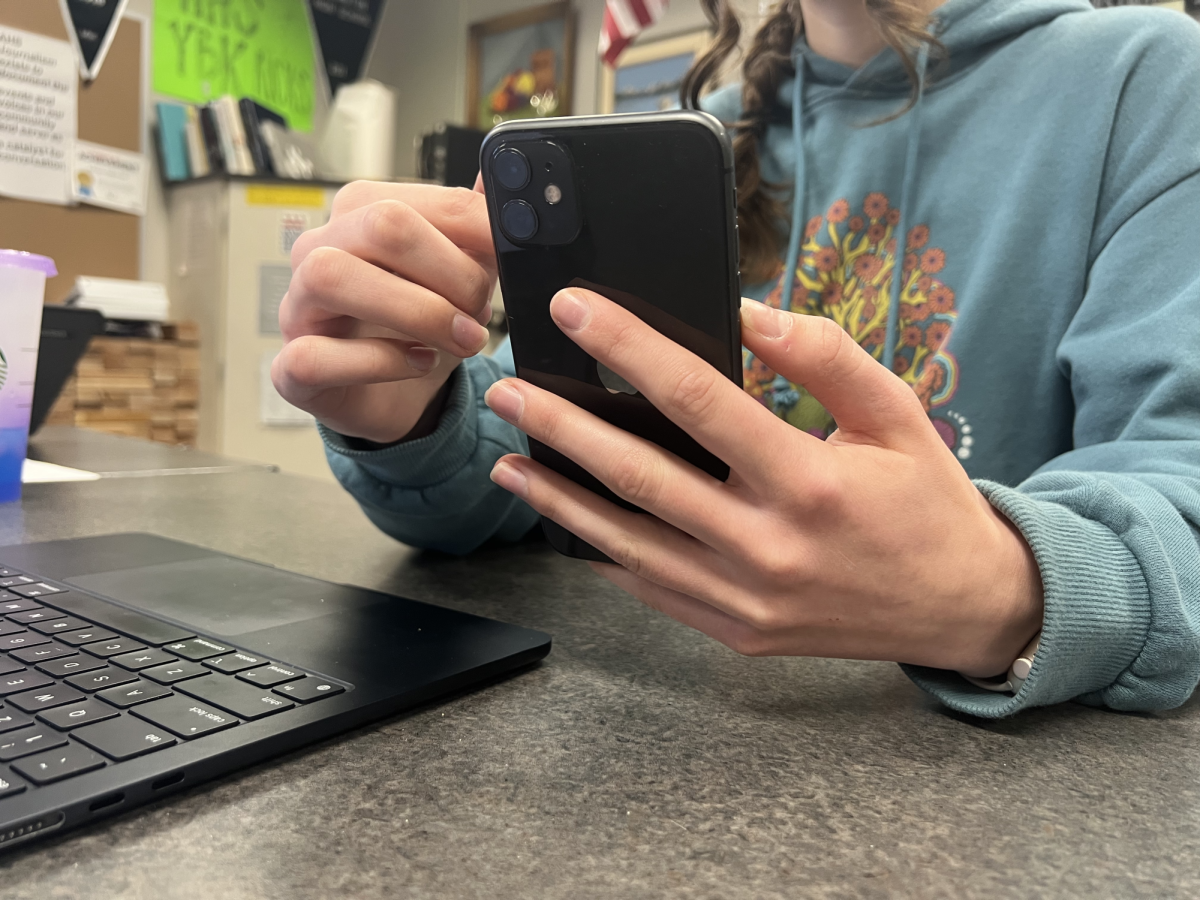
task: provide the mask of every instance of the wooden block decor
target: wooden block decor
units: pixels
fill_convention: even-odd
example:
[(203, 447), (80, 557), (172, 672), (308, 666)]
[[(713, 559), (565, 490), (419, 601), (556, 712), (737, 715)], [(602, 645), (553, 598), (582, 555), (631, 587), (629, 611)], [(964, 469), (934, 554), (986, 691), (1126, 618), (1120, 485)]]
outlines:
[(194, 322), (164, 324), (164, 340), (111, 337), (95, 337), (47, 418), (47, 424), (67, 424), (118, 435), (138, 437), (174, 445), (194, 446), (197, 436), (199, 396), (199, 328)]

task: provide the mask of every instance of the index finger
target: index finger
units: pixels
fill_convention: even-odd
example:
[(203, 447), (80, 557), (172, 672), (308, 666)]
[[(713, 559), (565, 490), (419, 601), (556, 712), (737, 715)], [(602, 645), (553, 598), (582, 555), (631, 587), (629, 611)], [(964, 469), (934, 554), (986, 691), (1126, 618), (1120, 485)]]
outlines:
[(381, 200), (397, 200), (412, 208), (461, 249), (490, 258), (494, 267), (494, 248), (485, 199), (483, 193), (464, 188), (450, 188), (437, 185), (357, 181), (346, 185), (338, 191), (332, 207), (331, 218), (336, 218)]
[(655, 330), (627, 310), (596, 293), (572, 287), (557, 294), (549, 305), (552, 318), (582, 349), (632, 384), (660, 411), (703, 446), (752, 483), (761, 484), (772, 477), (784, 453), (794, 462), (797, 451), (818, 444), (817, 439), (782, 425), (776, 417), (708, 363)]

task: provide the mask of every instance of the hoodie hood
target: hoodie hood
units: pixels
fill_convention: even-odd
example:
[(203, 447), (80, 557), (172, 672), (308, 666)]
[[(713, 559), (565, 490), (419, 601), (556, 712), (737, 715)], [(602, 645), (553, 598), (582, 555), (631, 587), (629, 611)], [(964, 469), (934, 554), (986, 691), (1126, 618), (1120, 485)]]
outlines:
[[(945, 61), (931, 61), (929, 90), (936, 90), (937, 82), (967, 68), (998, 45), (1064, 14), (1092, 10), (1090, 0), (950, 0), (933, 13), (933, 32), (948, 52)], [(897, 54), (889, 47), (858, 69), (829, 60), (814, 53), (803, 37), (797, 42), (797, 52), (804, 58), (806, 83), (814, 87), (825, 86), (847, 89), (853, 88), (871, 95), (887, 94), (908, 95), (911, 91), (911, 83)], [(792, 99), (790, 90), (781, 90), (780, 101), (790, 106)]]

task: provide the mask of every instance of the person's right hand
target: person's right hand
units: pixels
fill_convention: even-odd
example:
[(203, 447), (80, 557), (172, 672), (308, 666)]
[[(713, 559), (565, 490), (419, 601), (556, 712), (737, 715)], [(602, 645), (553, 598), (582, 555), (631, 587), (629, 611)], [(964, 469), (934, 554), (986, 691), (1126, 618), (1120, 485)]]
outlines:
[(272, 381), (282, 397), (341, 434), (384, 444), (401, 440), (413, 430), (461, 360), (477, 353), (487, 344), (490, 301), (496, 277), (496, 261), (482, 192), (425, 185), (355, 182), (338, 191), (328, 224), (302, 234), (292, 250), (293, 278), (278, 314), (285, 345), (272, 367)]

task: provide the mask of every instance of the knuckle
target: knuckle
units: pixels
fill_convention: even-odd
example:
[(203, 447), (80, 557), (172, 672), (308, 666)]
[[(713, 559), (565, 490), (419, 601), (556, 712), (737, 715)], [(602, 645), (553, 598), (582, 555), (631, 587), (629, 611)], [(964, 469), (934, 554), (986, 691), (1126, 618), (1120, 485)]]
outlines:
[(478, 208), (478, 204), (484, 199), (481, 195), (470, 189), (463, 187), (445, 188), (441, 198), (443, 211), (446, 216), (456, 219), (465, 218), (474, 214)]
[(350, 183), (339, 189), (335, 195), (331, 208), (331, 216), (335, 217), (362, 206), (369, 202), (377, 193), (379, 189), (379, 184), (364, 180), (359, 180)]
[(344, 287), (349, 276), (349, 255), (339, 249), (331, 247), (318, 247), (307, 255), (297, 270), (294, 278), (307, 290), (319, 296), (327, 296), (339, 293)]
[(315, 387), (320, 383), (322, 370), (322, 354), (318, 344), (305, 338), (299, 338), (288, 343), (278, 355), (275, 366), (284, 382), (307, 388)]
[(422, 221), (418, 213), (409, 206), (397, 200), (382, 200), (371, 203), (364, 214), (363, 223), (364, 238), (373, 246), (381, 248), (407, 244), (415, 237)]
[(294, 273), (303, 261), (321, 241), (324, 231), (324, 226), (303, 232), (293, 245), (289, 258), (292, 269)]
[(772, 646), (767, 636), (756, 629), (750, 624), (740, 628), (732, 634), (726, 642), (729, 647), (740, 655), (748, 657), (762, 657), (772, 655)]
[(647, 562), (642, 543), (629, 534), (622, 533), (613, 540), (612, 546), (605, 551), (611, 558), (625, 569), (636, 576), (645, 577)]
[(671, 406), (693, 421), (703, 418), (710, 412), (717, 398), (716, 372), (708, 367), (690, 367), (676, 379), (671, 391), (670, 400)]
[(793, 584), (801, 580), (802, 568), (796, 554), (785, 547), (764, 544), (753, 549), (751, 557), (756, 571), (772, 583)]
[(652, 504), (660, 492), (662, 480), (661, 464), (654, 456), (642, 450), (625, 452), (614, 465), (612, 472), (613, 487), (617, 494), (640, 505)]

